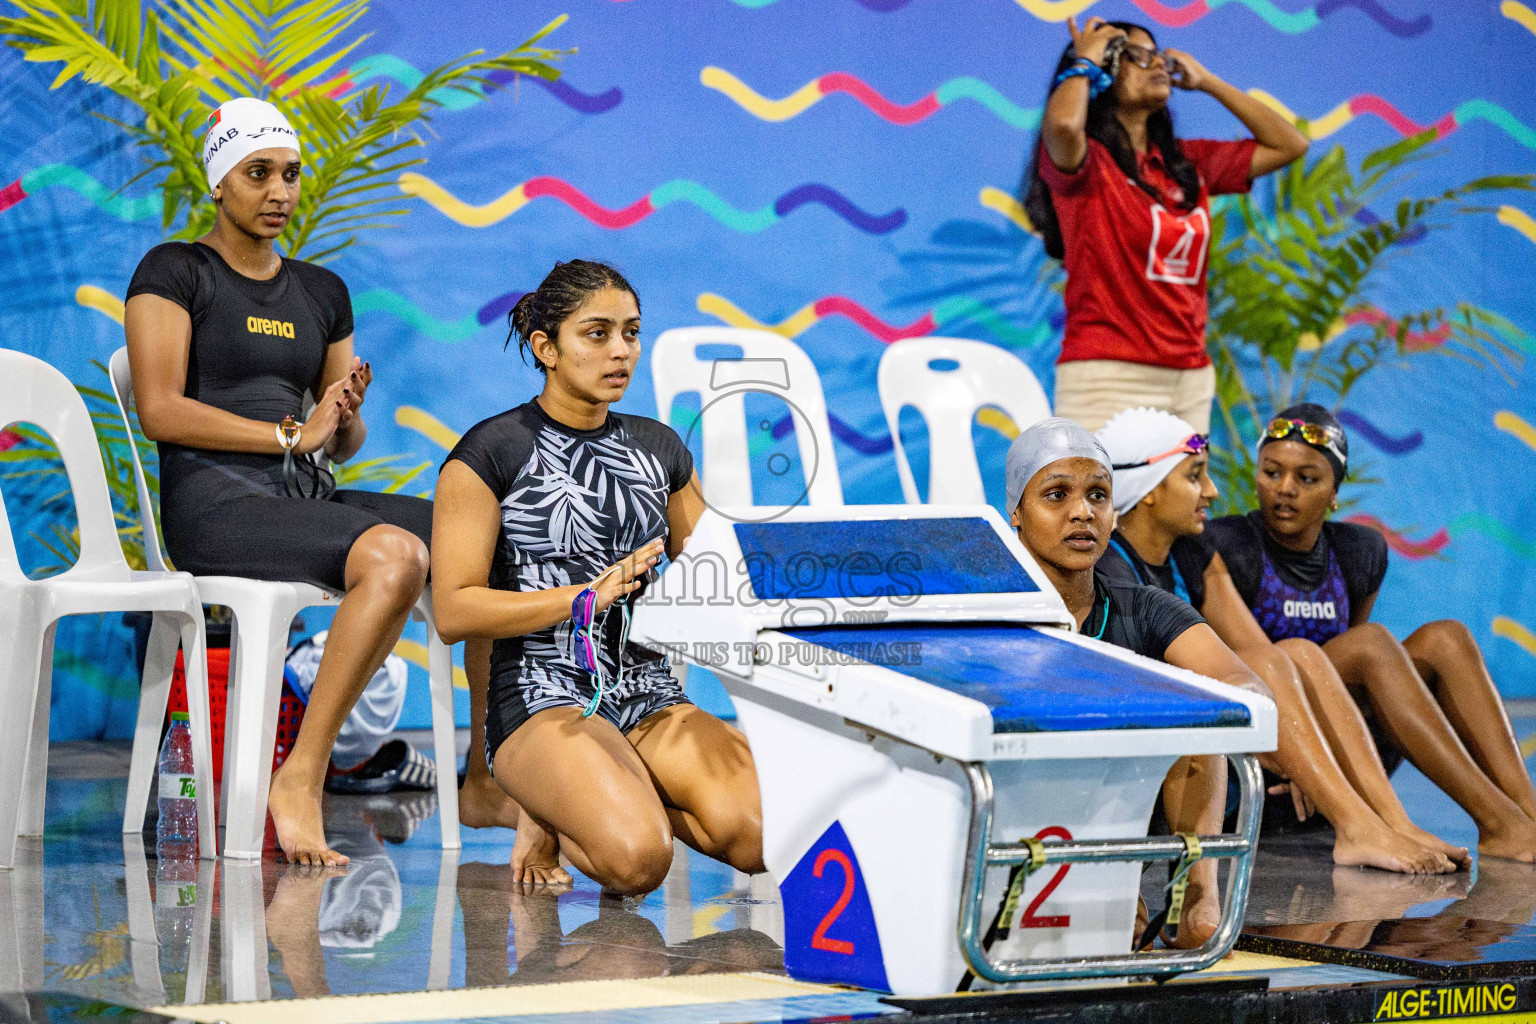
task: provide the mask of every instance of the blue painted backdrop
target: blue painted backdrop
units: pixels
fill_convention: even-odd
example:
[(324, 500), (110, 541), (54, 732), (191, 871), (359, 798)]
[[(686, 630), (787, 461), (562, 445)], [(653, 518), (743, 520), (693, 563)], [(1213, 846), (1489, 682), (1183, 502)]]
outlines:
[[(445, 452), (425, 413), (454, 433), (535, 394), (538, 376), (502, 347), (507, 296), (532, 288), (555, 260), (580, 256), (616, 261), (641, 291), (647, 336), (673, 326), (723, 322), (780, 324), (812, 357), (829, 396), (846, 499), (853, 502), (900, 501), (900, 490), (874, 380), (883, 345), (905, 332), (974, 337), (1015, 351), (1050, 390), (1062, 311), (1037, 242), (981, 198), (985, 188), (1014, 189), (1052, 62), (1067, 36), (1061, 20), (1077, 0), (526, 0), (520, 3), (378, 0), (362, 26), (373, 34), (350, 67), (353, 79), (409, 74), (474, 49), (509, 48), (559, 12), (572, 15), (551, 41), (576, 48), (556, 89), (525, 81), (437, 117), (421, 171), (441, 188), (436, 206), (416, 197), (400, 229), (377, 234), (336, 261), (358, 304), (358, 350), (376, 366), (366, 456), (399, 453), (436, 463)], [(1360, 156), (1418, 125), (1439, 124), (1447, 137), (1411, 186), (1421, 194), (1479, 174), (1536, 171), (1536, 99), (1518, 70), (1536, 59), (1536, 15), (1515, 0), (1327, 0), (1312, 9), (1295, 0), (1199, 0), (1174, 10), (1150, 0), (1101, 0), (1088, 13), (1142, 21), (1240, 87), (1262, 89), (1314, 123), (1314, 132)], [(1385, 484), (1358, 489), (1359, 507), (1394, 531), (1394, 560), (1377, 615), (1400, 635), (1430, 618), (1460, 617), (1473, 628), (1505, 693), (1535, 697), (1536, 593), (1528, 568), (1536, 537), (1522, 512), (1536, 495), (1536, 410), (1525, 387), (1536, 365), (1514, 370), (1514, 384), (1488, 370), (1429, 354), (1378, 369), (1352, 395), (1348, 409), (1375, 428), (1376, 445), (1356, 435)], [(50, 93), (53, 68), (25, 64), (11, 51), (0, 55), (0, 119), (9, 143), (0, 159), (0, 264), (2, 343), (41, 355), (82, 383), (101, 383), (91, 366), (123, 342), (117, 322), (80, 301), (84, 285), (121, 297), (139, 256), (161, 238), (156, 217), (134, 221), (134, 204), (91, 195), (89, 177), (114, 191), (141, 169), (139, 155), (97, 113), (127, 118), (124, 106), (77, 82)], [(1471, 300), (1536, 330), (1536, 198), (1511, 194), (1501, 214), (1477, 215), (1396, 254), (1372, 299), (1389, 313)], [(120, 629), (91, 619), (62, 635), (54, 736), (129, 734), (134, 688)], [(1232, 137), (1238, 124), (1207, 96), (1176, 97), (1181, 134)], [(6, 480), (6, 502), (18, 534), (37, 529), (60, 509), (42, 489)], [(447, 197), (483, 205), (525, 183), (495, 222), (478, 228), (454, 220)], [(985, 473), (997, 484), (1006, 439), (979, 427)], [(655, 413), (645, 363), (621, 409)], [(754, 449), (793, 448), (788, 438), (762, 437)], [(406, 722), (425, 724), (421, 686)], [(143, 182), (126, 189), (127, 200), (150, 194)]]

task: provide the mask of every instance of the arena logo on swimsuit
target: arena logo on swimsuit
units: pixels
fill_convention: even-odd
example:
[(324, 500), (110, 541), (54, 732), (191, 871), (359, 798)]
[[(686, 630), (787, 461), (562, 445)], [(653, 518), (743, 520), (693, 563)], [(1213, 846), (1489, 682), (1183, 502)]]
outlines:
[(1284, 615), (1291, 618), (1335, 620), (1337, 616), (1334, 601), (1317, 602), (1286, 600), (1283, 606)]
[(248, 331), (255, 334), (274, 335), (291, 339), (295, 337), (294, 325), (290, 322), (267, 319), (250, 316), (246, 319)]

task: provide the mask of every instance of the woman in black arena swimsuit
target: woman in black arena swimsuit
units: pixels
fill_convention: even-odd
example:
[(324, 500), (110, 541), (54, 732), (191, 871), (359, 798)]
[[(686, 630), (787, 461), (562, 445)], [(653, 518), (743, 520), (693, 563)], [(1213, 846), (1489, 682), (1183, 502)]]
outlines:
[(1507, 714), (1473, 637), (1462, 623), (1445, 619), (1422, 626), (1401, 643), (1369, 617), (1386, 572), (1387, 552), (1382, 535), (1366, 527), (1327, 520), (1347, 468), (1347, 439), (1335, 416), (1319, 406), (1304, 403), (1284, 411), (1269, 425), (1260, 449), (1256, 478), (1260, 511), (1215, 521), (1207, 528), (1244, 602), (1272, 641), (1301, 636), (1319, 643), (1378, 730), (1380, 744), (1408, 758), (1467, 811), (1479, 828), (1479, 854), (1528, 862), (1536, 861), (1536, 790), (1524, 766)]
[[(320, 800), (330, 752), (342, 722), (395, 643), (427, 580), (432, 503), (407, 496), (338, 490), (325, 500), (287, 496), (282, 421), (300, 418), (306, 389), (319, 398), (310, 417), (288, 437), (296, 456), (322, 452), (340, 462), (357, 453), (367, 433), (360, 412), (373, 372), (354, 355), (350, 299), (343, 281), (329, 270), (279, 256), (273, 246), (297, 203), (300, 186), (299, 141), (276, 107), (248, 98), (228, 101), (214, 115), (203, 155), (218, 213), (214, 228), (198, 242), (157, 245), (141, 262), (129, 287), (124, 324), (141, 427), (160, 446), (162, 513), (166, 546), (177, 568), (197, 574), (308, 582), (344, 591), (294, 750), (271, 779), (268, 803), (284, 855), (297, 863), (339, 865), (348, 861), (325, 843)], [(314, 493), (316, 474), (295, 482), (304, 493)]]
[[(1011, 506), (1010, 523), (1076, 619), (1079, 632), (1153, 659), (1268, 696), (1263, 683), (1223, 643), (1190, 604), (1151, 586), (1126, 585), (1094, 571), (1109, 542), (1114, 521), (1111, 462), (1093, 436), (1073, 421), (1053, 417), (1035, 424), (1015, 438), (1007, 459), (1007, 503)], [(1220, 831), (1226, 793), (1225, 758), (1187, 757), (1179, 759), (1164, 785), (1163, 799), (1167, 817), (1179, 828), (1209, 834)], [(1180, 948), (1194, 948), (1208, 939), (1219, 925), (1219, 898), (1215, 860), (1198, 862), (1191, 872), (1186, 915), (1174, 941)]]
[(1222, 559), (1203, 539), (1207, 508), (1219, 495), (1207, 472), (1209, 455), (1203, 438), (1186, 422), (1161, 410), (1138, 408), (1120, 413), (1095, 434), (1115, 461), (1115, 491), (1119, 522), (1097, 571), (1128, 583), (1156, 586), (1189, 602), (1243, 661), (1267, 683), (1280, 711), (1279, 747), (1265, 766), (1290, 782), (1288, 800), (1277, 786), (1271, 793), (1277, 817), (1266, 816), (1267, 828), (1284, 827), (1293, 802), (1298, 820), (1304, 818), (1310, 804), (1320, 808), (1335, 830), (1334, 863), (1412, 873), (1450, 871), (1453, 861), (1469, 863), (1468, 850), (1447, 844), (1413, 824), (1392, 788), (1366, 724), (1333, 666), (1317, 645), (1300, 637), (1271, 643), (1236, 590)]
[[(433, 597), (443, 639), (493, 638), (484, 745), (497, 782), (522, 809), (511, 865), (519, 882), (568, 882), (557, 853), (607, 889), (630, 895), (659, 886), (673, 861), (673, 837), (746, 873), (762, 872), (761, 809), (754, 764), (743, 734), (689, 703), (664, 659), (626, 640), (627, 601), (664, 552), (675, 559), (705, 507), (691, 457), (674, 430), (654, 420), (610, 411), (624, 395), (640, 355), (638, 299), (625, 278), (603, 264), (579, 260), (560, 264), (511, 311), (514, 330), (546, 376), (539, 397), (472, 427), (449, 455), (437, 481)], [(596, 604), (590, 637), (598, 668), (596, 677), (578, 661), (573, 604), (578, 597)]]

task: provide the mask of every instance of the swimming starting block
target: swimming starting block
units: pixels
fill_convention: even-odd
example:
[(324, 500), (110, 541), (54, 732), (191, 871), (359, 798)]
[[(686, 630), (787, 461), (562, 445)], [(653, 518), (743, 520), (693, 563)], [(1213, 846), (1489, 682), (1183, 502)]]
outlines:
[[(706, 510), (682, 553), (637, 602), (630, 638), (715, 672), (731, 695), (754, 756), (762, 797), (765, 863), (780, 887), (785, 918), (785, 967), (793, 977), (915, 995), (950, 993), (971, 983), (1167, 975), (1211, 965), (1230, 949), (1242, 924), (1263, 788), (1253, 753), (1275, 748), (1277, 715), (1272, 701), (1082, 636), (1060, 598), (1002, 518), (990, 506), (795, 506), (767, 523), (760, 509)], [(1241, 796), (1236, 834), (1199, 837), (1201, 855), (1231, 859), (1221, 926), (1199, 949), (1130, 953), (1142, 862), (1185, 858), (1186, 840), (1146, 835), (1157, 792), (1174, 759), (1185, 754), (1228, 754), (1236, 768)]]

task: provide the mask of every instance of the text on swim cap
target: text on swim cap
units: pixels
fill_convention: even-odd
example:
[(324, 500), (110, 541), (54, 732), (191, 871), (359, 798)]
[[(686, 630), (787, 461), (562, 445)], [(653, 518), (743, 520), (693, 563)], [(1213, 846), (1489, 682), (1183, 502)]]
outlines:
[(247, 318), (247, 330), (255, 334), (274, 335), (294, 339), (294, 325), (290, 322), (267, 319), (251, 316)]
[(1284, 602), (1283, 612), (1286, 617), (1309, 619), (1321, 619), (1336, 620), (1336, 615), (1335, 603), (1331, 601), (1323, 602), (1315, 602), (1288, 600)]

